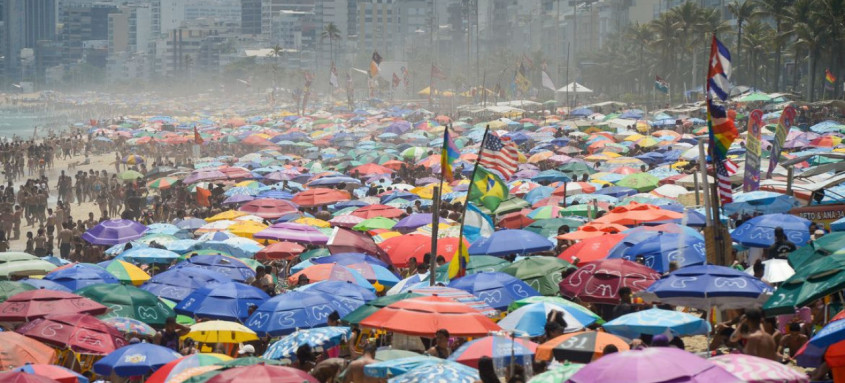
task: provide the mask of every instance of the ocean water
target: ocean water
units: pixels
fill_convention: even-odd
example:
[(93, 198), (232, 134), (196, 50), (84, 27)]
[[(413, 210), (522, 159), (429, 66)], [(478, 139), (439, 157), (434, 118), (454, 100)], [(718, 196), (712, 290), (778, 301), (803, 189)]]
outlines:
[(67, 129), (69, 125), (75, 122), (71, 114), (65, 111), (50, 110), (46, 108), (40, 109), (31, 108), (19, 109), (10, 109), (0, 109), (0, 137), (11, 138), (15, 136), (25, 138), (31, 138), (37, 126), (37, 131), (38, 137), (42, 137), (46, 136), (49, 128), (56, 132)]

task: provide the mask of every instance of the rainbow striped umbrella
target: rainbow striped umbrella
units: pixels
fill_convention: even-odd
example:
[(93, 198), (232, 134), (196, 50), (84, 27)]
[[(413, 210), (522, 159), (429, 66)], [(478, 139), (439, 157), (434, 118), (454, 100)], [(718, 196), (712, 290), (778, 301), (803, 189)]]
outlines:
[(215, 365), (215, 364), (232, 360), (232, 358), (224, 354), (210, 353), (202, 353), (189, 355), (172, 361), (164, 365), (152, 374), (146, 381), (150, 383), (163, 383), (173, 381), (176, 377), (190, 369)]
[(125, 164), (129, 164), (134, 165), (141, 164), (145, 162), (145, 159), (141, 156), (133, 154), (131, 155), (125, 156), (121, 161)]
[(155, 329), (149, 325), (139, 320), (123, 317), (114, 317), (110, 318), (102, 319), (103, 322), (116, 329), (120, 332), (126, 334), (136, 334), (144, 336), (154, 336), (156, 333)]
[(158, 189), (160, 190), (169, 188), (179, 181), (177, 178), (173, 177), (165, 176), (167, 177), (162, 177), (147, 183), (147, 187), (154, 189)]
[(138, 287), (151, 278), (150, 275), (138, 267), (128, 262), (120, 260), (111, 260), (99, 263), (98, 266), (105, 268), (110, 273), (116, 277), (121, 283), (130, 283)]

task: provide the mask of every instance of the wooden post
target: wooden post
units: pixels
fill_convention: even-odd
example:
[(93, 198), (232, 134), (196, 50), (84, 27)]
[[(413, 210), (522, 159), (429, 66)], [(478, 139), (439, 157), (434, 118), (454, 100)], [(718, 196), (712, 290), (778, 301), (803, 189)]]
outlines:
[[(434, 286), (436, 281), (436, 267), (437, 249), (439, 222), (439, 215), (441, 192), (441, 186), (435, 186), (433, 190), (432, 222), (432, 224), (431, 256), (429, 266), (429, 280), (430, 286)], [(442, 183), (442, 175), (441, 177), (441, 185)]]

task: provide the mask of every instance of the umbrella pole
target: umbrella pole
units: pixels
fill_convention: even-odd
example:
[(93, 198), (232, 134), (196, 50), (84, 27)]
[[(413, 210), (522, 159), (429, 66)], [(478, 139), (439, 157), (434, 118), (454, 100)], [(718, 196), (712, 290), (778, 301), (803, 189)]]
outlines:
[[(439, 216), (441, 193), (443, 181), (443, 175), (441, 174), (440, 185), (433, 188), (433, 197), (434, 197), (432, 209), (432, 220), (431, 255), (429, 261), (429, 282), (430, 286), (434, 286), (436, 281), (436, 266), (437, 248), (439, 225)], [(441, 168), (441, 173), (444, 172)]]

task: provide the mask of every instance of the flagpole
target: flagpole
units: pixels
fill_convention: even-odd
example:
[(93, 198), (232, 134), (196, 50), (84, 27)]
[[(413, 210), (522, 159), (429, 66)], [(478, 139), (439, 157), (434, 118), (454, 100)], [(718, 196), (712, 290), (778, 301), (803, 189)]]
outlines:
[(449, 136), (449, 130), (451, 124), (447, 124), (444, 131), (444, 139), (441, 151), (441, 173), (438, 187), (434, 190), (432, 210), (432, 233), (430, 265), (429, 264), (430, 274), (429, 280), (430, 286), (434, 286), (436, 281), (435, 269), (437, 253), (437, 249), (439, 226), (439, 213), (441, 202), (445, 176), (445, 170), (442, 165), (444, 161), (443, 156), (444, 149), (448, 146), (447, 136)]
[(463, 252), (461, 250), (463, 246), (463, 229), (464, 231), (466, 213), (470, 195), (474, 180), (478, 167), (483, 155), (484, 147), (484, 143), (489, 133), (490, 128), (489, 123), (485, 129), (481, 142), (473, 170), (471, 174), (467, 195), (463, 207), (460, 219), (458, 242), (458, 253), (454, 256), (462, 256)]

